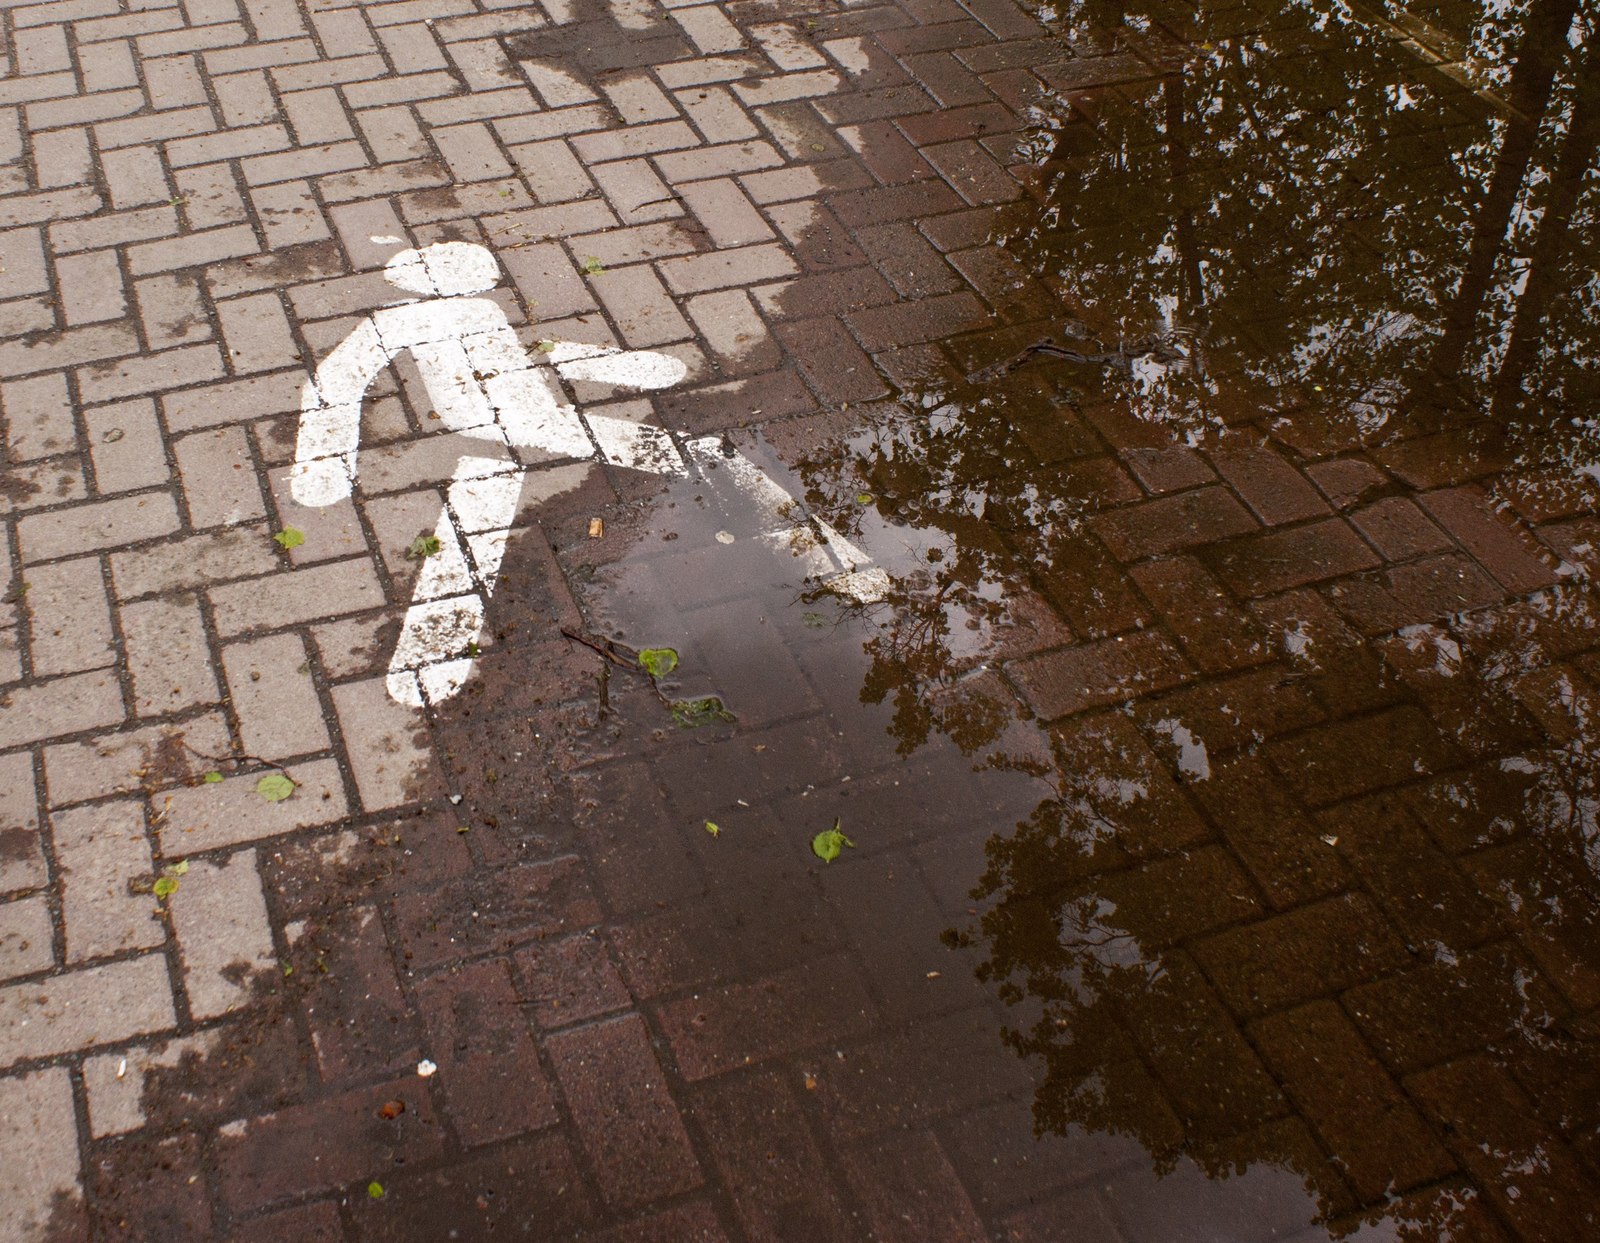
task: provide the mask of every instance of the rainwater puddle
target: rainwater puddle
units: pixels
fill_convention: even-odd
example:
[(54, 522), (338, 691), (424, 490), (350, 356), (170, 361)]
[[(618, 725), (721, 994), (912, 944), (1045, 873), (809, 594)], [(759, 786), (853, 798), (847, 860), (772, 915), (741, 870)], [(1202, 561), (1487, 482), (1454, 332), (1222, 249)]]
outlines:
[[(680, 664), (660, 687), (613, 672), (593, 754), (645, 760), (689, 873), (667, 867), (645, 923), (661, 982), (815, 971), (813, 1002), (777, 1016), (755, 1004), (736, 1022), (792, 1028), (797, 1047), (828, 1032), (840, 1045), (788, 1102), (846, 1145), (890, 1130), (935, 1135), (984, 1219), (1077, 1239), (1567, 1239), (1593, 1233), (1600, 1148), (1600, 825), (1594, 596), (1597, 375), (1597, 31), (1571, 2), (1362, 8), (1267, 0), (1247, 6), (1060, 4), (1047, 14), (1077, 55), (1057, 66), (1032, 153), (1047, 172), (1045, 196), (1000, 238), (1018, 303), (1045, 285), (1076, 310), (1044, 343), (1035, 324), (902, 351), (896, 399), (743, 433), (738, 444), (888, 574), (884, 598), (866, 605), (831, 594), (702, 480), (673, 483), (596, 563), (583, 595), (596, 633), (634, 647), (672, 647)], [(711, 695), (736, 718), (683, 729), (666, 701)], [(823, 866), (807, 842), (837, 819), (856, 846)]]

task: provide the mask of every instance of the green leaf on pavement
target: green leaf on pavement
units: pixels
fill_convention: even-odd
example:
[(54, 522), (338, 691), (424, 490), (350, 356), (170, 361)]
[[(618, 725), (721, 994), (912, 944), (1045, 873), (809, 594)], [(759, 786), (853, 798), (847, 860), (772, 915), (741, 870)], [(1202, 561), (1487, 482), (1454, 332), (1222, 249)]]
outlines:
[(180, 877), (187, 874), (190, 870), (190, 866), (187, 860), (180, 860), (164, 867), (162, 872), (166, 875), (174, 877)]
[(830, 829), (817, 834), (812, 840), (811, 847), (814, 854), (825, 862), (831, 862), (838, 857), (844, 847), (855, 848), (855, 843), (841, 831), (840, 820), (836, 818), (834, 826)]
[(290, 797), (296, 788), (294, 782), (284, 774), (274, 773), (261, 777), (256, 786), (257, 793), (269, 802), (280, 802)]
[(224, 779), (223, 774), (219, 771), (214, 770), (206, 772), (202, 778), (203, 783), (210, 784), (221, 783)]
[(377, 1181), (373, 1181), (368, 1184), (367, 1191), (370, 1199), (376, 1200), (384, 1198), (385, 1194), (385, 1190), (381, 1184)]
[(435, 535), (430, 534), (417, 536), (408, 548), (408, 556), (419, 559), (440, 553), (441, 547), (441, 540)]
[(287, 527), (271, 536), (282, 547), (287, 550), (303, 545), (306, 538), (303, 532), (293, 527)]
[(733, 722), (736, 718), (726, 709), (719, 697), (712, 696), (694, 699), (673, 701), (670, 706), (671, 715), (676, 723), (687, 728), (693, 728), (719, 721)]
[(548, 339), (543, 339), (538, 341), (536, 347), (539, 352), (544, 353), (551, 353), (555, 351), (556, 347), (556, 341)]
[(591, 256), (584, 261), (583, 268), (584, 273), (593, 275), (603, 273), (605, 270), (604, 266), (598, 258)]
[(638, 654), (639, 663), (652, 678), (663, 677), (670, 673), (678, 666), (679, 658), (674, 648), (643, 648)]
[(155, 879), (151, 890), (157, 898), (165, 899), (177, 890), (180, 882), (175, 877), (163, 875)]
[(705, 828), (708, 833), (714, 837), (720, 836), (720, 826), (714, 822), (707, 820), (705, 822)]

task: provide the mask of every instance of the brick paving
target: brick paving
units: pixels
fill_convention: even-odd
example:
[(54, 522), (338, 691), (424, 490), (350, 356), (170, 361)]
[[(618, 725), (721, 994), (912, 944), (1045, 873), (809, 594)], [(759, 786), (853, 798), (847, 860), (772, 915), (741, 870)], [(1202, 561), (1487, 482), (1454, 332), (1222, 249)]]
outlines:
[[(660, 483), (619, 469), (536, 464), (470, 693), (423, 715), (390, 700), (382, 677), (416, 570), (405, 549), (432, 524), (460, 445), (436, 432), (415, 366), (401, 359), (368, 395), (362, 480), (353, 501), (307, 510), (287, 493), (301, 387), (311, 367), (393, 291), (378, 270), (401, 247), (455, 239), (489, 246), (507, 273), (496, 298), (530, 343), (547, 337), (665, 351), (687, 365), (684, 385), (647, 398), (579, 381), (584, 409), (729, 438), (815, 500), (887, 395), (927, 390), (1051, 333), (1062, 305), (988, 239), (1036, 207), (1040, 174), (1013, 153), (1047, 87), (1072, 92), (1079, 124), (1151, 58), (1074, 52), (1011, 0), (677, 4), (481, 0), (6, 0), (0, 106), (0, 1124), (0, 1239), (1103, 1239), (1327, 1237), (1384, 1215), (1465, 1238), (1577, 1239), (1591, 1226), (1599, 1151), (1591, 1051), (1600, 975), (1591, 924), (1552, 910), (1587, 884), (1557, 873), (1518, 817), (1461, 814), (1507, 794), (1508, 756), (1560, 753), (1580, 799), (1600, 640), (1580, 575), (1594, 521), (1580, 504), (1555, 512), (1460, 457), (1296, 446), (1259, 424), (1196, 450), (1103, 407), (1030, 431), (1040, 393), (1009, 376), (1016, 436), (1089, 514), (1070, 547), (1010, 585), (1012, 628), (964, 665), (920, 750), (891, 706), (864, 703), (872, 632), (798, 602), (799, 571), (756, 540), (716, 541), (741, 515), (714, 482)], [(1082, 1021), (1106, 1092), (1063, 1120), (1050, 1088), (1083, 1051), (1051, 1043), (1052, 1001), (995, 987), (1050, 967), (1061, 890), (1119, 913), (1162, 978)], [(558, 635), (561, 626), (679, 648), (683, 693), (721, 695), (738, 722), (677, 731), (647, 687)], [(1119, 834), (1030, 895), (1000, 839), (1032, 815), (1094, 805)], [(1058, 801), (1018, 774), (971, 767), (990, 748), (1054, 772)], [(824, 868), (806, 844), (838, 814), (858, 846)], [(1207, 742), (1207, 779), (1182, 765), (1179, 724)], [(295, 794), (269, 803), (256, 783), (281, 769)], [(1138, 816), (1106, 794), (1106, 781), (1140, 788)]]

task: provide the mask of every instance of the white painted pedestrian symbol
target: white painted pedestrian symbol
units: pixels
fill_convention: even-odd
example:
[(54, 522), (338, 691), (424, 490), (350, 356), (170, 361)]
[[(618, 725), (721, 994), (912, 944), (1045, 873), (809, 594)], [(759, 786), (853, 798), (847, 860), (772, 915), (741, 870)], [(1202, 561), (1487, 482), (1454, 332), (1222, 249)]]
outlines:
[(526, 352), (498, 304), (479, 295), (499, 283), (499, 265), (487, 248), (467, 243), (449, 242), (403, 251), (386, 264), (385, 279), (406, 292), (424, 297), (375, 310), (326, 357), (305, 387), (291, 490), (299, 504), (325, 507), (349, 496), (357, 478), (361, 403), (372, 380), (401, 353), (409, 349), (443, 429), (498, 445), (506, 456), (462, 454), (434, 533), (439, 549), (424, 559), (386, 680), (391, 697), (414, 707), (456, 694), (469, 676), (528, 468), (515, 459), (534, 450), (552, 460), (597, 458), (633, 469), (678, 476), (716, 466), (719, 476), (754, 500), (762, 516), (761, 539), (802, 553), (806, 573), (826, 578), (834, 590), (861, 600), (878, 599), (886, 580), (857, 549), (819, 519), (803, 520), (792, 496), (746, 458), (728, 454), (718, 436), (678, 441), (659, 427), (579, 411), (558, 399), (558, 377), (647, 390), (668, 387), (684, 378), (686, 366), (671, 355), (566, 342), (544, 343), (536, 357)]

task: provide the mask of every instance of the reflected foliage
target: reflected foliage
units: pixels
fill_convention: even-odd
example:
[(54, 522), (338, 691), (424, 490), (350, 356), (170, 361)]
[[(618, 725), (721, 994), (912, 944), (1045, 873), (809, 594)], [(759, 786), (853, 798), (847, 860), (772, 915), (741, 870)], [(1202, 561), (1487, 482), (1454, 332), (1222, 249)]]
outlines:
[[(1013, 250), (1061, 292), (1101, 342), (1173, 341), (1182, 355), (1088, 377), (1144, 415), (1192, 433), (1269, 408), (1291, 415), (1303, 436), (1320, 423), (1329, 437), (1372, 441), (1429, 427), (1474, 428), (1479, 442), (1509, 438), (1525, 470), (1592, 473), (1600, 456), (1600, 281), (1596, 277), (1600, 87), (1595, 11), (1572, 0), (1355, 7), (1335, 0), (1267, 0), (1254, 6), (1150, 0), (1131, 9), (1097, 0), (1064, 0), (1052, 22), (1070, 45), (1106, 51), (1061, 66), (1058, 97), (1046, 109), (1034, 150), (1052, 172), (1045, 216), (1010, 239)], [(1071, 106), (1078, 84), (1117, 82), (1117, 100), (1096, 100), (1094, 132)]]
[(891, 703), (902, 753), (943, 732), (972, 754), (1043, 777), (1053, 790), (1020, 825), (989, 838), (978, 922), (950, 938), (984, 951), (983, 974), (1015, 1010), (1007, 1041), (1040, 1072), (1034, 1119), (1041, 1134), (1079, 1127), (1135, 1136), (1165, 1169), (1188, 1157), (1219, 1178), (1265, 1161), (1302, 1174), (1335, 1237), (1378, 1226), (1396, 1238), (1582, 1238), (1595, 1233), (1600, 1162), (1600, 702), (1600, 613), (1583, 570), (1521, 602), (1365, 640), (1342, 625), (1321, 595), (1257, 609), (1256, 649), (1200, 691), (1161, 699), (1130, 684), (1128, 701), (1045, 730), (1044, 746), (1012, 754), (1005, 694), (987, 687), (988, 665), (1044, 647), (1129, 633), (1157, 620), (1085, 520), (1096, 510), (1142, 496), (1127, 468), (1241, 422), (1317, 457), (1426, 436), (1430, 454), (1464, 454), (1461, 476), (1561, 497), (1569, 515), (1591, 510), (1600, 457), (1600, 180), (1596, 13), (1569, 0), (1350, 7), (1325, 0), (1123, 5), (1067, 0), (1046, 16), (1078, 55), (1059, 64), (1031, 154), (1050, 172), (1045, 214), (1006, 238), (1010, 250), (1076, 310), (1055, 341), (1097, 362), (1037, 356), (969, 378), (935, 376), (802, 465), (811, 503), (886, 556), (896, 589), (875, 615), (863, 700)]

